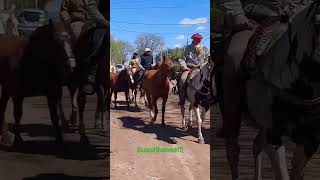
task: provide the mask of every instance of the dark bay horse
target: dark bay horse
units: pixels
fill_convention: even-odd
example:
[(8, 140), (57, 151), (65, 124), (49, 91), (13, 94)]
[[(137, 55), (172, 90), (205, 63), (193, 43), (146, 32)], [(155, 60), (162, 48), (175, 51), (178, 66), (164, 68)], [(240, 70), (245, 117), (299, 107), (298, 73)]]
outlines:
[(166, 102), (167, 102), (169, 92), (170, 88), (170, 82), (169, 78), (173, 73), (173, 63), (171, 59), (169, 58), (164, 57), (163, 59), (164, 59), (158, 70), (150, 70), (145, 72), (141, 85), (143, 90), (147, 97), (148, 102), (144, 102), (149, 105), (148, 106), (150, 110), (151, 123), (153, 123), (157, 118), (158, 111), (157, 104), (157, 100), (162, 97), (162, 125), (165, 126), (164, 118)]
[[(63, 144), (62, 132), (59, 126), (58, 110), (57, 108), (58, 102), (61, 98), (62, 90), (61, 86), (62, 80), (62, 74), (67, 73), (67, 56), (62, 45), (56, 38), (52, 22), (50, 24), (39, 28), (33, 33), (28, 41), (28, 43), (24, 44), (22, 40), (15, 43), (24, 45), (14, 45), (21, 48), (14, 48), (18, 52), (20, 52), (18, 57), (16, 56), (7, 56), (8, 60), (6, 64), (3, 64), (2, 68), (10, 69), (5, 76), (2, 76), (2, 88), (0, 106), (0, 121), (3, 137), (2, 141), (6, 141), (8, 131), (5, 127), (5, 118), (4, 116), (8, 100), (12, 97), (14, 108), (15, 125), (13, 129), (15, 136), (14, 143), (18, 144), (23, 142), (20, 132), (21, 130), (20, 123), (22, 115), (22, 111), (23, 101), (25, 97), (46, 96), (50, 113), (51, 120), (56, 130), (56, 143)], [(12, 38), (6, 46), (17, 41)], [(0, 43), (4, 45), (5, 40)], [(46, 43), (42, 43), (45, 39)]]
[[(87, 56), (86, 49), (88, 49), (90, 45), (88, 42), (95, 30), (99, 30), (99, 28), (105, 29), (107, 27), (99, 27), (88, 30), (88, 32), (80, 36), (79, 40), (75, 44), (73, 48), (74, 53), (76, 57), (77, 62), (77, 66), (72, 74), (70, 81), (64, 84), (68, 86), (71, 95), (72, 111), (70, 120), (72, 125), (75, 125), (77, 120), (77, 110), (79, 114), (79, 125), (80, 131), (79, 131), (83, 136), (85, 133), (83, 115), (85, 107), (86, 101), (86, 95), (78, 91), (81, 86), (81, 80), (85, 74), (82, 73), (86, 71), (86, 66), (91, 62), (84, 62), (83, 59), (86, 59)], [(98, 68), (96, 79), (95, 90), (97, 97), (97, 106), (95, 116), (95, 127), (97, 127), (97, 123), (100, 118), (101, 122), (101, 127), (104, 128), (103, 125), (106, 117), (104, 113), (109, 112), (109, 103), (104, 100), (108, 101), (107, 97), (110, 92), (108, 88), (109, 73), (108, 68), (109, 62), (107, 61), (108, 57), (107, 52), (107, 34), (106, 32), (103, 38), (103, 42), (101, 46), (100, 46), (92, 60), (97, 62)], [(63, 113), (61, 118), (65, 119)], [(77, 94), (77, 100), (74, 98)], [(61, 109), (60, 107), (59, 109), (63, 110), (60, 104)], [(65, 29), (60, 29), (61, 31)]]
[(110, 93), (108, 99), (109, 97), (109, 102), (111, 102), (111, 97), (113, 93), (114, 95), (114, 105), (117, 109), (117, 93), (120, 92), (124, 92), (125, 94), (127, 105), (128, 108), (130, 108), (130, 98), (129, 94), (130, 88), (132, 85), (131, 79), (130, 76), (130, 70), (126, 68), (126, 69), (123, 70), (118, 74), (111, 72), (110, 73)]

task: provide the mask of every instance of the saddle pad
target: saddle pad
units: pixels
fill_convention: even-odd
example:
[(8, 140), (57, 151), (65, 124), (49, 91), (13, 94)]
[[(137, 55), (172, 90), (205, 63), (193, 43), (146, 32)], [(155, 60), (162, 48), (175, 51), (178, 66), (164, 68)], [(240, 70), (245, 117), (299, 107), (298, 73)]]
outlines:
[(201, 69), (196, 68), (196, 69), (191, 70), (188, 75), (189, 78), (188, 79), (192, 80), (197, 74), (200, 70)]
[[(259, 25), (250, 39), (245, 53), (240, 66), (251, 76), (259, 70), (262, 70), (267, 80), (271, 82), (280, 88), (287, 88), (291, 80), (293, 80), (296, 75), (296, 67), (291, 67), (286, 63), (288, 58), (290, 46), (288, 35), (289, 31), (288, 26), (290, 24), (280, 22), (281, 17), (274, 17), (266, 20)], [(301, 53), (307, 46), (302, 44), (307, 40), (301, 36), (305, 33), (310, 36), (309, 32), (306, 32), (304, 25), (309, 25), (311, 16), (306, 16), (310, 14), (309, 9), (311, 4), (299, 5), (296, 9), (289, 12), (289, 22), (291, 23), (292, 31), (291, 38), (298, 34), (298, 42), (299, 46), (296, 53), (296, 57), (298, 61), (302, 59), (302, 55)]]

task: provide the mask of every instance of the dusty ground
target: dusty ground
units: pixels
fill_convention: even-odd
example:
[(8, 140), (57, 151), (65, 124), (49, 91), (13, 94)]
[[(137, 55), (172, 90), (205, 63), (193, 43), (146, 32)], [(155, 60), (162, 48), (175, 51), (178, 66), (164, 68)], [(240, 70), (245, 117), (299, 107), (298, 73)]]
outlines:
[[(42, 97), (30, 98), (25, 99), (24, 106), (24, 114), (22, 120), (23, 128), (22, 126), (23, 133), (22, 133), (25, 143), (21, 148), (15, 149), (10, 147), (0, 146), (0, 180), (73, 180), (77, 179), (82, 180), (97, 180), (108, 179), (109, 173), (107, 167), (108, 161), (106, 158), (107, 148), (110, 148), (106, 144), (109, 137), (106, 131), (99, 129), (93, 129), (94, 121), (94, 115), (96, 96), (90, 96), (86, 107), (85, 118), (88, 137), (91, 145), (85, 146), (78, 143), (80, 138), (77, 132), (69, 133), (64, 135), (66, 143), (65, 150), (58, 150), (54, 142), (53, 133), (46, 98)], [(69, 93), (65, 91), (63, 101), (67, 118), (70, 113), (70, 104)], [(12, 105), (10, 100), (6, 114), (6, 120), (13, 123)]]
[[(130, 104), (132, 108), (128, 111), (124, 103), (124, 96), (122, 92), (118, 94), (119, 105), (118, 109), (111, 109), (110, 129), (111, 133), (111, 152), (110, 156), (111, 164), (111, 180), (129, 180), (133, 179), (146, 180), (174, 180), (179, 179), (192, 180), (196, 179), (203, 180), (208, 180), (210, 177), (210, 134), (209, 127), (210, 129), (209, 112), (203, 126), (203, 135), (207, 144), (197, 144), (197, 127), (194, 123), (193, 129), (188, 132), (181, 131), (181, 115), (179, 106), (177, 105), (178, 99), (178, 95), (169, 95), (169, 99), (167, 103), (166, 110), (165, 120), (167, 127), (161, 127), (161, 110), (157, 120), (154, 125), (150, 125), (149, 111), (145, 108), (143, 104), (139, 104), (141, 110), (134, 107), (134, 104)], [(137, 147), (184, 147), (184, 153), (137, 153)], [(158, 106), (161, 109), (161, 99)], [(174, 145), (173, 139), (178, 142)], [(188, 119), (188, 111), (186, 113)]]

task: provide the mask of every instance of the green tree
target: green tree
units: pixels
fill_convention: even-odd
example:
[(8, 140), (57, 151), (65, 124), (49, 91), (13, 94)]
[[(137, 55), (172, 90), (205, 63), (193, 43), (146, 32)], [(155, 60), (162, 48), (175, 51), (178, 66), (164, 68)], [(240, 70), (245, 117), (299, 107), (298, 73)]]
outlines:
[(112, 37), (111, 36), (110, 45), (110, 50), (111, 62), (117, 64), (123, 64), (127, 61), (128, 57), (133, 51), (133, 48), (131, 44), (130, 46), (130, 43), (120, 40), (117, 40)]

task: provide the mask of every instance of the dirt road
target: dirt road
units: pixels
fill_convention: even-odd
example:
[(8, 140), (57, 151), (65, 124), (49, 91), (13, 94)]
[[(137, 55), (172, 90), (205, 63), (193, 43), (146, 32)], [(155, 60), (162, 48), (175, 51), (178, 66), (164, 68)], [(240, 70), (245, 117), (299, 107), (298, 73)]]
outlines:
[[(179, 179), (192, 180), (196, 179), (201, 180), (208, 180), (210, 176), (210, 156), (210, 134), (209, 127), (210, 129), (209, 112), (203, 126), (203, 134), (206, 144), (197, 144), (197, 126), (194, 118), (193, 130), (185, 133), (181, 128), (181, 117), (179, 105), (177, 105), (178, 99), (178, 95), (170, 95), (167, 103), (165, 119), (166, 127), (161, 127), (161, 106), (162, 100), (158, 101), (158, 107), (160, 107), (158, 118), (154, 125), (150, 125), (149, 111), (143, 104), (139, 104), (141, 110), (135, 108), (133, 103), (129, 112), (125, 105), (123, 93), (118, 94), (119, 105), (118, 109), (111, 109), (110, 129), (111, 133), (111, 152), (110, 156), (111, 164), (111, 180), (129, 180), (133, 179), (146, 180), (174, 180)], [(184, 153), (138, 153), (136, 148), (141, 147), (158, 147), (162, 148), (179, 147), (184, 147)], [(186, 113), (188, 119), (188, 111)]]
[[(84, 180), (96, 180), (109, 179), (108, 176), (106, 153), (108, 147), (106, 143), (109, 136), (107, 132), (101, 129), (93, 129), (94, 123), (94, 112), (96, 104), (96, 96), (88, 97), (85, 115), (85, 121), (90, 145), (86, 146), (79, 143), (80, 138), (77, 131), (70, 133), (64, 134), (66, 146), (63, 150), (58, 149), (54, 141), (52, 128), (46, 98), (42, 97), (30, 98), (26, 98), (24, 102), (23, 109), (24, 114), (22, 120), (23, 127), (22, 128), (23, 133), (21, 134), (25, 142), (23, 146), (18, 149), (10, 147), (0, 146), (0, 180), (50, 180), (52, 179), (57, 180), (64, 179), (71, 180), (75, 179)], [(71, 110), (69, 93), (65, 90), (63, 100), (63, 105), (65, 109), (66, 116), (68, 117)], [(9, 123), (13, 122), (12, 104), (10, 100), (6, 114), (6, 118)]]

